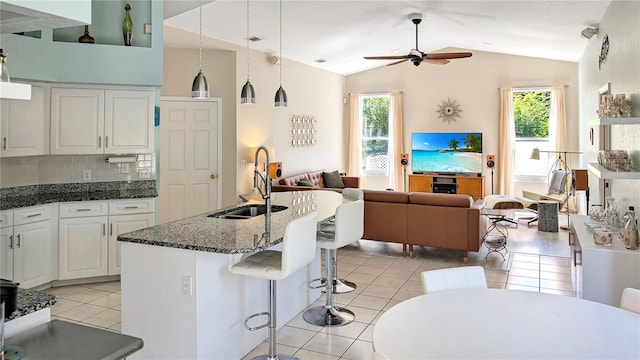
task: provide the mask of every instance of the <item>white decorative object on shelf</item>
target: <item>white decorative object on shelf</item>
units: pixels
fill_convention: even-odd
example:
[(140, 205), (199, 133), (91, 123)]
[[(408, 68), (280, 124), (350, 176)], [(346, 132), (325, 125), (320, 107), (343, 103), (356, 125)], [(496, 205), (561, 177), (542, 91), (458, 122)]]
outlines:
[(598, 116), (602, 118), (611, 118), (630, 117), (632, 110), (631, 99), (627, 98), (625, 94), (617, 94), (614, 96), (611, 94), (602, 94), (599, 108), (597, 111)]
[(291, 119), (291, 146), (295, 147), (312, 146), (317, 143), (316, 134), (317, 133), (316, 126), (317, 121), (315, 117), (311, 115), (293, 115)]

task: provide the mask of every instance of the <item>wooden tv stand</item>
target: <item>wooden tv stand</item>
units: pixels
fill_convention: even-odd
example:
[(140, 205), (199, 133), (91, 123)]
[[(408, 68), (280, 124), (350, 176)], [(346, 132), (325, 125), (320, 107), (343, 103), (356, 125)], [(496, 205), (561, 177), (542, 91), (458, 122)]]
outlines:
[(464, 194), (472, 196), (475, 201), (484, 197), (484, 176), (445, 175), (441, 175), (433, 173), (427, 174), (409, 174), (409, 192), (416, 192), (445, 193)]

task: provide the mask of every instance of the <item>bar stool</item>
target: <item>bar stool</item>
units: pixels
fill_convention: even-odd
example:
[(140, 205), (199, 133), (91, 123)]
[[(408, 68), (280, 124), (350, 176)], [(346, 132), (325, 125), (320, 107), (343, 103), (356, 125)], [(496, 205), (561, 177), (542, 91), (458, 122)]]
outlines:
[[(334, 294), (341, 294), (348, 293), (355, 290), (357, 286), (356, 284), (345, 279), (339, 279), (337, 269), (337, 258), (335, 259), (334, 278), (334, 285), (332, 290)], [(344, 199), (355, 201), (364, 199), (364, 194), (361, 189), (353, 188), (344, 188), (342, 194)], [(324, 233), (331, 233), (335, 234), (335, 216), (329, 220), (320, 224), (320, 231)], [(311, 281), (314, 282), (320, 280), (321, 282), (319, 286), (322, 292), (326, 292), (325, 285), (325, 278), (318, 279)]]
[[(363, 220), (364, 216), (364, 200), (358, 200), (353, 202), (340, 205), (336, 210), (335, 221), (336, 228), (334, 234), (329, 234), (318, 232), (316, 242), (318, 247), (326, 250), (325, 265), (326, 274), (325, 279), (335, 279), (334, 272), (336, 268), (335, 261), (336, 249), (346, 245), (361, 238), (364, 230)], [(354, 313), (347, 309), (334, 306), (333, 301), (333, 294), (334, 281), (325, 281), (326, 302), (324, 306), (319, 306), (308, 309), (303, 314), (304, 320), (311, 324), (319, 326), (340, 326), (345, 325), (353, 321), (355, 317)]]
[[(234, 265), (230, 269), (233, 274), (257, 277), (269, 280), (269, 312), (256, 313), (246, 318), (244, 324), (247, 329), (252, 331), (268, 327), (269, 350), (268, 354), (255, 357), (251, 360), (298, 360), (298, 358), (290, 355), (276, 355), (276, 322), (277, 316), (276, 311), (277, 307), (276, 296), (276, 281), (283, 279), (310, 263), (314, 258), (316, 253), (315, 234), (317, 226), (317, 213), (313, 212), (288, 223), (286, 227), (283, 242), (282, 251), (266, 250), (250, 255)], [(264, 315), (268, 316), (268, 323), (252, 328), (247, 325), (248, 321), (255, 317)]]

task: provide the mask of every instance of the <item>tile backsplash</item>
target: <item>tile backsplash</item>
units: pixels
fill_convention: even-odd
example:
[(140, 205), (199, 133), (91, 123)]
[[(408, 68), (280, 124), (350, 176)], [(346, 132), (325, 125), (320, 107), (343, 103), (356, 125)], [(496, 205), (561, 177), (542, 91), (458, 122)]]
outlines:
[[(134, 157), (136, 161), (125, 163), (107, 163), (106, 158), (118, 157), (113, 155), (52, 155), (27, 157), (5, 158), (0, 159), (0, 188), (28, 185), (70, 183), (117, 181), (156, 180), (156, 158), (155, 154), (128, 155)], [(149, 177), (144, 179), (139, 176), (141, 171), (147, 170)], [(84, 180), (85, 171), (90, 171), (91, 180)], [(128, 173), (123, 173), (123, 167), (125, 171), (128, 164)]]

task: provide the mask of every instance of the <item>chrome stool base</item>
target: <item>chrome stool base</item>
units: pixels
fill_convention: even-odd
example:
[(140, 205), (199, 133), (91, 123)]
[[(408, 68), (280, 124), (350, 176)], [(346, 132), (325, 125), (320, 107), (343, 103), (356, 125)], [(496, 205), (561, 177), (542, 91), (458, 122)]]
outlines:
[(267, 355), (260, 355), (251, 359), (252, 360), (301, 360), (295, 356), (282, 354), (277, 354), (277, 356), (275, 357), (270, 357)]
[(355, 315), (353, 312), (345, 308), (330, 306), (331, 307), (323, 306), (319, 306), (306, 310), (303, 314), (304, 320), (308, 323), (319, 326), (341, 326), (346, 325), (354, 321)]
[[(351, 292), (355, 290), (357, 286), (356, 285), (356, 284), (347, 280), (341, 279), (336, 279), (332, 291), (333, 294), (343, 294)], [(321, 283), (324, 284), (325, 282), (325, 278), (321, 278)], [(324, 287), (320, 289), (322, 292), (326, 292), (326, 289)]]

